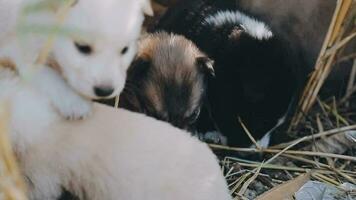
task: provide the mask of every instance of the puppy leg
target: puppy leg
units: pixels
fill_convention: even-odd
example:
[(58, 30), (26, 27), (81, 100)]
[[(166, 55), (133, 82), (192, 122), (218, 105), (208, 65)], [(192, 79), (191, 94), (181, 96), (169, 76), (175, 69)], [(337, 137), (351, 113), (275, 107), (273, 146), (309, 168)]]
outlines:
[(90, 115), (91, 111), (92, 102), (82, 97), (73, 90), (57, 72), (50, 68), (46, 67), (40, 67), (39, 71), (37, 71), (35, 76), (32, 78), (31, 83), (42, 92), (49, 98), (52, 104), (62, 117), (71, 120), (82, 119)]

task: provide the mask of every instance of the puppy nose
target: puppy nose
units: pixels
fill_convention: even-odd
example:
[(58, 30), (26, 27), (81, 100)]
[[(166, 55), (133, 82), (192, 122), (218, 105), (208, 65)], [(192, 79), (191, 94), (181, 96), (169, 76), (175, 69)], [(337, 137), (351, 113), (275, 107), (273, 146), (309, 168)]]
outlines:
[(100, 86), (98, 87), (94, 87), (94, 91), (97, 96), (100, 97), (107, 97), (113, 94), (114, 90), (114, 88), (112, 87), (104, 86)]

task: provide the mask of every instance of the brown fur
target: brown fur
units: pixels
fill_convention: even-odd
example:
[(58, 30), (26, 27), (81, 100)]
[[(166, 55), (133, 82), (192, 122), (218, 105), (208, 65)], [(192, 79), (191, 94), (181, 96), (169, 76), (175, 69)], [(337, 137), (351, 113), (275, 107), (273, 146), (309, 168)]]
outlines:
[(193, 43), (182, 36), (172, 35), (165, 33), (157, 33), (144, 36), (140, 42), (137, 57), (132, 66), (129, 68), (127, 82), (124, 92), (120, 95), (120, 106), (138, 112), (142, 112), (161, 120), (167, 121), (178, 127), (187, 129), (192, 123), (195, 114), (199, 113), (200, 107), (203, 101), (205, 94), (206, 82), (205, 80), (206, 76), (205, 72), (209, 71), (208, 66), (199, 63), (199, 58), (206, 58), (207, 62), (210, 61)]
[(2, 58), (4, 59), (0, 59), (0, 67), (6, 68), (16, 71), (16, 64), (11, 60), (7, 58)]
[[(0, 59), (0, 66), (1, 68), (5, 68), (10, 69), (16, 72), (17, 74), (17, 67), (15, 63), (10, 59), (8, 58), (4, 58)], [(47, 60), (47, 66), (51, 68), (60, 73), (61, 73), (61, 69), (58, 63), (58, 62), (51, 58)]]
[(62, 73), (61, 70), (61, 68), (58, 62), (54, 59), (50, 57), (47, 61), (46, 65), (51, 68), (58, 72), (58, 73)]

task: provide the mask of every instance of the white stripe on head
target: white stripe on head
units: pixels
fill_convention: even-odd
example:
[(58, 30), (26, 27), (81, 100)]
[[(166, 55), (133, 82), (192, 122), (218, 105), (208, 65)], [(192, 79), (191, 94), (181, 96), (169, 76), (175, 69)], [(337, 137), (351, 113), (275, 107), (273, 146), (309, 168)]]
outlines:
[(270, 39), (273, 35), (273, 34), (269, 27), (264, 23), (246, 15), (238, 11), (220, 11), (215, 14), (207, 17), (204, 20), (203, 24), (211, 25), (216, 26), (223, 26), (224, 24), (231, 23), (237, 23), (241, 25), (245, 28), (246, 33), (247, 33), (253, 37), (260, 40), (266, 39)]

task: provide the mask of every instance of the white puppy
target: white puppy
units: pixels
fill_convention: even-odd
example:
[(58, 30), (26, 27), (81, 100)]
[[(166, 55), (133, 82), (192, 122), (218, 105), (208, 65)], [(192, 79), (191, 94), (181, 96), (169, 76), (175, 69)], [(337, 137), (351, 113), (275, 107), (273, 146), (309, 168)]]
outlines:
[[(78, 0), (69, 10), (61, 26), (64, 33), (58, 34), (54, 44), (50, 60), (58, 66), (58, 70), (66, 81), (68, 85), (51, 69), (39, 69), (39, 71), (29, 71), (29, 64), (35, 63), (39, 51), (47, 40), (47, 35), (40, 35), (36, 31), (40, 30), (57, 25), (56, 15), (61, 5), (48, 6), (51, 8), (28, 13), (22, 11), (37, 3), (52, 2), (48, 0), (16, 0), (10, 1), (0, 0), (0, 11), (6, 11), (0, 14), (0, 26), (5, 30), (0, 36), (0, 59), (9, 59), (15, 62), (21, 75), (28, 77), (32, 84), (36, 85), (50, 97), (53, 105), (63, 115), (68, 118), (80, 118), (89, 114), (91, 103), (87, 99), (111, 98), (118, 95), (123, 88), (126, 76), (126, 71), (136, 52), (136, 42), (140, 34), (144, 13), (152, 14), (149, 0), (133, 0), (129, 1), (121, 0)], [(20, 33), (15, 34), (16, 21), (21, 21), (17, 29)], [(56, 78), (45, 78), (51, 76)]]
[[(66, 122), (54, 111), (54, 107), (61, 108), (70, 97), (68, 105), (78, 106), (73, 99), (77, 97), (81, 101), (82, 96), (76, 96), (76, 92), (88, 98), (101, 98), (106, 91), (109, 97), (118, 94), (123, 86), (127, 67), (135, 52), (135, 41), (139, 34), (139, 26), (143, 19), (142, 10), (144, 3), (139, 0), (131, 1), (107, 0), (103, 1), (91, 0), (81, 0), (71, 10), (65, 23), (66, 26), (80, 27), (85, 32), (100, 32), (89, 37), (61, 37), (54, 45), (53, 56), (69, 85), (56, 72), (49, 68), (41, 68), (32, 76), (30, 81), (22, 81), (15, 72), (8, 69), (0, 68), (0, 101), (9, 101), (11, 110), (10, 129), (10, 137), (24, 174), (28, 179), (29, 190), (31, 199), (57, 199), (63, 187), (83, 199), (165, 200), (169, 199), (178, 200), (182, 199), (203, 200), (225, 200), (230, 199), (225, 181), (221, 174), (215, 157), (206, 145), (190, 137), (185, 133), (166, 124), (140, 115), (122, 111), (116, 111), (101, 107), (96, 107), (96, 115), (83, 122)], [(20, 73), (26, 73), (27, 65), (35, 60), (34, 52), (41, 43), (31, 39), (25, 45), (24, 59), (17, 57), (21, 43), (16, 39), (7, 41), (1, 51), (2, 55), (15, 60)], [(52, 13), (45, 13), (30, 19), (36, 22), (40, 19), (52, 20)], [(112, 95), (107, 91), (112, 87)]]
[(224, 179), (215, 156), (207, 146), (188, 134), (167, 124), (142, 115), (98, 105), (94, 107), (94, 115), (86, 120), (82, 121), (66, 121), (53, 111), (49, 99), (38, 90), (20, 81), (13, 71), (3, 69), (0, 73), (0, 101), (9, 99), (11, 112), (10, 127), (11, 138), (20, 161), (20, 165), (28, 180), (31, 199), (39, 199), (54, 200), (58, 198), (63, 188), (83, 199), (104, 200), (143, 200), (180, 200), (184, 199), (195, 200), (227, 200), (231, 199)]

